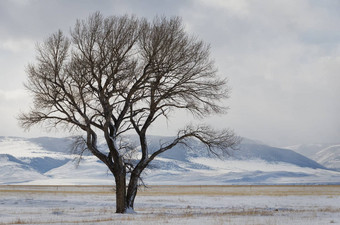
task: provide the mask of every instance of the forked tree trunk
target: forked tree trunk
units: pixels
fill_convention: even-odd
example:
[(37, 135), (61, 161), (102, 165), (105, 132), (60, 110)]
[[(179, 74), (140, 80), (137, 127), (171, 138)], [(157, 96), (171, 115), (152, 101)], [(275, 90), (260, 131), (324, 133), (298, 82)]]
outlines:
[(120, 172), (115, 174), (116, 190), (116, 213), (126, 213), (127, 205), (126, 206), (127, 201), (126, 200), (126, 175), (125, 171), (120, 171)]
[(129, 185), (128, 184), (127, 196), (126, 201), (127, 199), (127, 207), (132, 210), (134, 209), (134, 201), (137, 194), (138, 188), (138, 182), (139, 174), (137, 174), (134, 172), (132, 172), (131, 175)]
[(116, 187), (116, 213), (125, 213), (128, 211), (126, 210), (133, 211), (134, 209), (134, 201), (137, 194), (138, 186), (138, 181), (139, 175), (134, 173), (131, 174), (129, 185), (127, 189), (126, 186), (126, 174), (124, 173), (120, 173), (120, 175), (118, 174), (115, 175)]

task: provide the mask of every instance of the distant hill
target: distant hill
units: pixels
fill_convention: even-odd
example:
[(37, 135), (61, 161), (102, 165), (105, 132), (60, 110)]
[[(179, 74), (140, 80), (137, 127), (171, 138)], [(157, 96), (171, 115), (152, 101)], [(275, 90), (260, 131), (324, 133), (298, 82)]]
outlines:
[(294, 151), (309, 158), (313, 158), (317, 152), (325, 148), (330, 146), (332, 144), (324, 144), (326, 143), (320, 144), (321, 143), (317, 144), (303, 144), (291, 146), (284, 147), (285, 149), (289, 149)]
[(318, 162), (328, 168), (331, 168), (336, 169), (340, 171), (340, 145), (333, 145), (321, 150), (316, 153), (315, 158)]
[(317, 162), (327, 168), (334, 169), (340, 171), (340, 144), (310, 144), (306, 145), (299, 145), (286, 147), (288, 148), (295, 151), (296, 152), (306, 156), (309, 157)]
[[(208, 152), (201, 143), (194, 140), (187, 141), (188, 147), (179, 145), (161, 155), (153, 161), (143, 175), (144, 181), (148, 184), (268, 184), (340, 184), (340, 172), (328, 170), (322, 165), (306, 157), (291, 150), (271, 147), (260, 142), (244, 139), (237, 151), (229, 151), (230, 155), (226, 155), (221, 158), (217, 158)], [(77, 156), (70, 153), (72, 138), (59, 138), (43, 137), (30, 139), (17, 137), (0, 137), (0, 184), (81, 184), (113, 184), (113, 178), (104, 164), (93, 156), (85, 155), (78, 166), (76, 161)], [(173, 137), (149, 136), (149, 144), (150, 152), (155, 151), (160, 145), (171, 141)], [(138, 149), (137, 136), (130, 135), (123, 138)], [(332, 157), (325, 149), (324, 156)], [(104, 149), (106, 145), (99, 145)], [(139, 157), (138, 153), (134, 157)], [(329, 161), (328, 157), (324, 159)]]
[(10, 155), (6, 154), (0, 154), (0, 184), (12, 184), (29, 182), (33, 180), (35, 180), (44, 179), (44, 175), (43, 175), (25, 163)]
[[(245, 160), (258, 159), (265, 161), (269, 163), (287, 163), (298, 166), (303, 167), (309, 167), (315, 169), (319, 168), (321, 169), (325, 169), (325, 167), (314, 161), (306, 157), (291, 150), (281, 148), (277, 148), (273, 147), (254, 141), (248, 139), (244, 139), (240, 145), (239, 150), (233, 151), (229, 151), (229, 155), (225, 155), (224, 158), (227, 159)], [(164, 153), (161, 156), (165, 158), (178, 160), (183, 161), (187, 161), (191, 158), (204, 157), (210, 157), (211, 155), (206, 150), (202, 144), (195, 140), (191, 140), (189, 144), (190, 148), (188, 149), (181, 145), (176, 146), (171, 150)], [(159, 142), (168, 142), (173, 138), (169, 137), (164, 137), (152, 136), (149, 138), (150, 150), (159, 148)]]

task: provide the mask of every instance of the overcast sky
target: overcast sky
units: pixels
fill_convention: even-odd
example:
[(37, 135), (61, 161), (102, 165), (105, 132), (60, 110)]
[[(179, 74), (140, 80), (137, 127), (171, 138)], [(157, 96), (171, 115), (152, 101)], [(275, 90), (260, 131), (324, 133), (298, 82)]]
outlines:
[[(156, 15), (181, 16), (188, 32), (211, 44), (211, 55), (215, 60), (220, 76), (227, 77), (232, 90), (231, 98), (224, 103), (230, 107), (229, 114), (207, 118), (205, 122), (217, 128), (231, 127), (241, 136), (259, 140), (277, 146), (290, 145), (302, 143), (340, 142), (340, 12), (340, 0), (279, 0), (275, 1), (267, 0), (159, 0), (109, 1), (99, 0), (95, 1), (85, 0), (0, 0), (0, 136), (50, 136), (55, 134), (47, 133), (39, 127), (25, 133), (18, 125), (16, 118), (21, 111), (27, 111), (32, 100), (22, 85), (26, 79), (25, 66), (35, 59), (35, 44), (44, 40), (52, 33), (60, 29), (67, 33), (79, 17), (81, 19), (96, 11), (100, 11), (104, 16), (130, 14), (151, 19)], [(188, 120), (186, 115), (172, 115), (169, 123), (161, 122), (153, 127), (153, 133), (161, 135), (170, 135)]]

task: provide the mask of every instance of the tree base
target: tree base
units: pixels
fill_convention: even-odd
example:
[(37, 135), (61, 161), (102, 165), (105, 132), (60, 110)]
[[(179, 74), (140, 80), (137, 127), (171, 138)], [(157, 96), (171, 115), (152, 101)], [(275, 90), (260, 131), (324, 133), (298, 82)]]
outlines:
[(136, 213), (133, 208), (127, 208), (125, 212), (127, 214), (136, 214)]

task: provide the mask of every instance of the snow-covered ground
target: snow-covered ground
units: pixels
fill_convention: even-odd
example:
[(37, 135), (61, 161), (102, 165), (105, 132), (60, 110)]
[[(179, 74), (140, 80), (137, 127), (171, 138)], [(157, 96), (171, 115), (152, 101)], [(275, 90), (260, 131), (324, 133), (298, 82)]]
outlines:
[(160, 187), (149, 187), (146, 192), (141, 191), (136, 199), (135, 206), (136, 214), (121, 215), (115, 214), (115, 199), (113, 191), (110, 187), (99, 186), (95, 187), (79, 187), (61, 186), (57, 187), (47, 186), (0, 186), (0, 224), (123, 224), (184, 224), (232, 224), (236, 225), (248, 224), (285, 225), (289, 224), (302, 225), (340, 224), (340, 186), (291, 186), (287, 187), (271, 186), (249, 186), (215, 187), (211, 189), (204, 187), (186, 187), (170, 186), (164, 190)]

